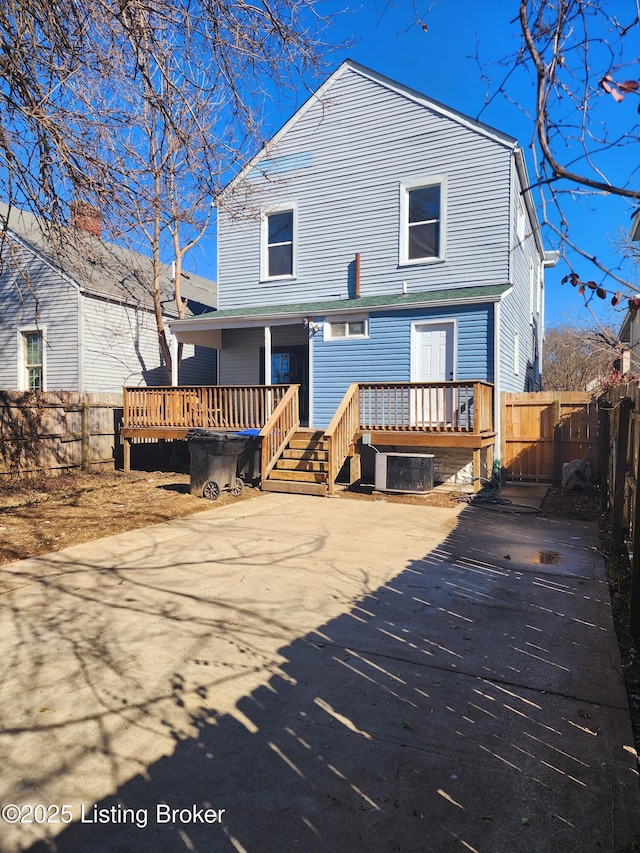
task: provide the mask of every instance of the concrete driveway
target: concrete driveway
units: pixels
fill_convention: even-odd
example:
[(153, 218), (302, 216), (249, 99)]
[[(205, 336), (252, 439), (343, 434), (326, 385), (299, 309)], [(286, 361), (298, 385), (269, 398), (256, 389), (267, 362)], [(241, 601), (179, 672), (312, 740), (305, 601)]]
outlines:
[(493, 513), (480, 509), (441, 509), (388, 503), (272, 494), (9, 566), (0, 571), (3, 609), (0, 625), (0, 800), (5, 807), (1, 851), (203, 852), (382, 851), (623, 851), (640, 831), (637, 765), (602, 560), (594, 549), (597, 531), (593, 525)]

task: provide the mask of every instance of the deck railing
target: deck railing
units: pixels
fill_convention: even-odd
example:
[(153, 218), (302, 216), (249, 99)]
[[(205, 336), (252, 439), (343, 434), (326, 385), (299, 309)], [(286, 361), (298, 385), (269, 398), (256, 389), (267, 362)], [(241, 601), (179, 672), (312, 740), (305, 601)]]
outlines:
[(489, 383), (477, 381), (472, 382), (410, 383), (353, 383), (348, 389), (325, 434), (329, 447), (329, 493), (333, 493), (335, 480), (350, 451), (358, 432), (380, 432), (461, 433), (479, 436), (493, 431), (493, 386)]
[(491, 431), (493, 426), (493, 386), (485, 382), (468, 382), (402, 383), (360, 383), (360, 429), (367, 431), (412, 431), (446, 433), (468, 433), (476, 435)]
[(237, 430), (262, 428), (289, 389), (288, 385), (266, 386), (183, 386), (138, 388), (124, 388), (124, 427), (129, 428), (196, 428)]
[(265, 479), (275, 464), (291, 438), (299, 427), (299, 385), (290, 386), (259, 434), (261, 441), (261, 478)]
[(359, 385), (355, 383), (349, 387), (324, 436), (328, 443), (328, 483), (329, 493), (333, 494), (334, 485), (340, 469), (349, 454), (350, 449), (360, 425), (360, 402)]

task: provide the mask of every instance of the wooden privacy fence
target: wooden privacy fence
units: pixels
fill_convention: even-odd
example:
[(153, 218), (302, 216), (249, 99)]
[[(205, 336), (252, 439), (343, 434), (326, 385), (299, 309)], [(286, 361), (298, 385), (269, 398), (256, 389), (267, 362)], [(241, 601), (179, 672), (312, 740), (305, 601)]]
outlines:
[(631, 582), (629, 604), (629, 632), (635, 636), (640, 636), (640, 502), (638, 498), (638, 484), (640, 480), (640, 387), (634, 382), (611, 389), (600, 401), (600, 486), (603, 512), (611, 511), (611, 547), (618, 551), (627, 549), (631, 559)]
[(563, 463), (584, 458), (588, 451), (592, 476), (598, 476), (598, 400), (589, 393), (571, 392), (533, 392), (529, 393), (502, 393), (501, 398), (501, 413), (502, 435), (501, 457), (502, 469), (508, 480), (561, 483)]
[(113, 466), (119, 449), (118, 427), (122, 419), (122, 394), (89, 394), (69, 392), (28, 392), (0, 391), (0, 475), (58, 472), (72, 469), (93, 470)]

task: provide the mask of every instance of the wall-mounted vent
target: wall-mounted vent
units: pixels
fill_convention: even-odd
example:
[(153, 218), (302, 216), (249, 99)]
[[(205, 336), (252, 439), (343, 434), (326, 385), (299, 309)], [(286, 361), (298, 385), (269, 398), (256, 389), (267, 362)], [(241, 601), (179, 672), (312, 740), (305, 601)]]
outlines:
[(434, 488), (434, 454), (378, 453), (375, 458), (375, 490), (412, 493), (424, 493)]

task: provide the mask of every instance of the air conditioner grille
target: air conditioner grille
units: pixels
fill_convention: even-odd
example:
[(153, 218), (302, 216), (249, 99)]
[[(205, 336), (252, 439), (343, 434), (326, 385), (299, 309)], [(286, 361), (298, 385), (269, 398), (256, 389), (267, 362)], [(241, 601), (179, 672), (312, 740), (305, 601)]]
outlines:
[(376, 490), (415, 493), (422, 493), (433, 489), (434, 483), (434, 454), (378, 453), (375, 460), (375, 486)]

